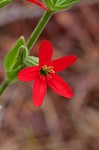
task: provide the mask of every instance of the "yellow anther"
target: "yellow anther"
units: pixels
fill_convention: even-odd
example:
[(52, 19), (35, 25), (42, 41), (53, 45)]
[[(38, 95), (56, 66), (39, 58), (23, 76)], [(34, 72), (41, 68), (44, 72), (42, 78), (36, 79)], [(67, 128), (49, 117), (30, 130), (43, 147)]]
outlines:
[(55, 73), (54, 69), (53, 71), (54, 67), (53, 66), (49, 66), (45, 65), (41, 68), (40, 73), (45, 76), (46, 76), (46, 75), (50, 77), (51, 78), (50, 72), (51, 73)]
[(55, 73), (55, 71), (53, 69), (55, 68), (52, 66), (47, 66), (45, 65), (41, 68), (48, 73)]

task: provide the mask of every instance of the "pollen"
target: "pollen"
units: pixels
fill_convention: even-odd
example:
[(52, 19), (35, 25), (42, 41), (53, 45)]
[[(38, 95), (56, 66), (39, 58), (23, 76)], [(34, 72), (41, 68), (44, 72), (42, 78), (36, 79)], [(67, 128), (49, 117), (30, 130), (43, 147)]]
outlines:
[(41, 68), (40, 73), (45, 76), (48, 75), (50, 77), (51, 77), (50, 74), (51, 73), (55, 73), (54, 68), (53, 66), (47, 66), (45, 65)]

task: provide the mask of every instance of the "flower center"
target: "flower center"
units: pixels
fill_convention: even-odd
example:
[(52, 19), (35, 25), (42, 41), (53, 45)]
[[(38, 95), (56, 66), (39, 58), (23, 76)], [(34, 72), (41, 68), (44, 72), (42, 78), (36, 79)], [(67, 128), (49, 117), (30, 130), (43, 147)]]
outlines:
[(55, 73), (54, 69), (53, 71), (54, 67), (52, 66), (48, 66), (44, 65), (40, 70), (40, 73), (45, 76), (47, 75), (50, 76), (49, 74), (51, 73)]

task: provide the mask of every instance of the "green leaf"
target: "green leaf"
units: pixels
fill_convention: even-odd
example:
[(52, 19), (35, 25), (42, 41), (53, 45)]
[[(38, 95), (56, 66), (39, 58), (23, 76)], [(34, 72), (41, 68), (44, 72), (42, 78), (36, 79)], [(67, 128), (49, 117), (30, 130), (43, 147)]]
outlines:
[(48, 8), (50, 8), (51, 11), (53, 7), (53, 3), (52, 0), (43, 0), (45, 4)]
[(23, 68), (20, 66), (18, 68), (11, 70), (6, 71), (7, 77), (10, 82), (15, 82), (17, 80), (17, 76), (18, 72)]
[[(23, 45), (25, 45), (25, 42), (24, 37), (20, 37), (15, 46), (16, 47), (11, 48), (13, 49), (9, 51), (6, 57), (4, 63), (6, 71), (7, 70), (12, 70), (14, 68), (17, 61), (17, 56), (19, 48)], [(16, 65), (16, 67), (17, 67), (17, 66)]]
[(61, 0), (57, 1), (56, 6), (64, 6), (77, 3), (77, 2), (81, 0), (64, 0), (60, 1)]
[(80, 0), (72, 0), (68, 2), (68, 0), (66, 4), (66, 2), (62, 3), (60, 4), (62, 5), (57, 5), (53, 8), (57, 11), (60, 10), (68, 9), (73, 6), (73, 5), (79, 1)]
[(4, 63), (6, 71), (7, 77), (10, 82), (13, 81), (15, 81), (17, 79), (17, 75), (20, 70), (21, 70), (23, 66), (19, 64), (18, 59), (17, 61), (18, 53), (18, 49), (19, 51), (20, 47), (25, 46), (25, 42), (24, 37), (20, 37), (15, 46), (16, 47), (11, 48), (13, 49), (9, 51), (4, 61)]
[(14, 0), (0, 0), (0, 8), (1, 8), (12, 2)]

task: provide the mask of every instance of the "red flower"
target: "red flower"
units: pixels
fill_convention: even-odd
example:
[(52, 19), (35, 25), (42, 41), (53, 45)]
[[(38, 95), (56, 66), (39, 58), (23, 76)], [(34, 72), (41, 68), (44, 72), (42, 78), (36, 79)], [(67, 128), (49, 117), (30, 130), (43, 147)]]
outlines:
[(28, 1), (36, 4), (46, 10), (47, 10), (49, 9), (37, 0), (26, 0)]
[(43, 41), (40, 46), (39, 55), (39, 66), (35, 66), (26, 68), (20, 71), (18, 75), (19, 80), (27, 82), (34, 80), (33, 93), (33, 97), (34, 105), (36, 106), (40, 106), (42, 103), (47, 89), (47, 85), (51, 87), (54, 92), (56, 92), (60, 95), (67, 98), (71, 98), (73, 95), (73, 93), (71, 89), (58, 74), (55, 73), (61, 71), (68, 67), (76, 61), (77, 57), (73, 55), (63, 57), (59, 59), (57, 59), (53, 61), (51, 61), (52, 53), (53, 53), (53, 49), (51, 43), (48, 41)]

